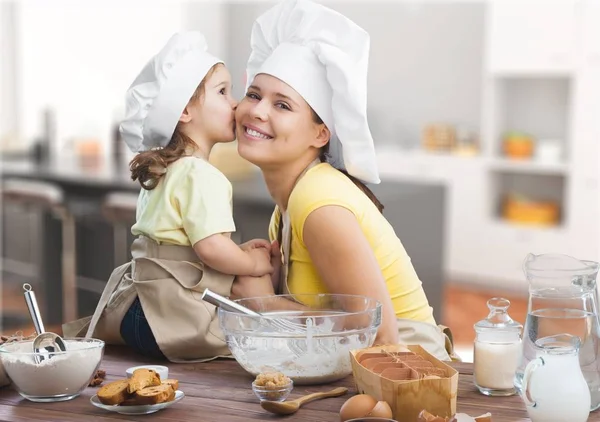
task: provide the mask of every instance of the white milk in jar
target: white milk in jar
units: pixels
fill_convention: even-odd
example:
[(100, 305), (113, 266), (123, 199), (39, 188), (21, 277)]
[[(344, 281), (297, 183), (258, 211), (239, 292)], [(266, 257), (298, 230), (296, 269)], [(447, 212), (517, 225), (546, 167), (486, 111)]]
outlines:
[(475, 384), (481, 387), (496, 390), (508, 390), (513, 389), (515, 371), (520, 361), (521, 349), (521, 342), (507, 343), (489, 343), (480, 341), (475, 344), (474, 366)]
[(494, 396), (508, 396), (516, 393), (513, 383), (516, 370), (519, 364), (522, 350), (521, 335), (522, 325), (511, 319), (507, 312), (510, 303), (507, 299), (499, 298), (492, 298), (487, 303), (490, 312), (487, 318), (475, 324), (476, 338), (474, 346), (474, 384), (482, 394)]

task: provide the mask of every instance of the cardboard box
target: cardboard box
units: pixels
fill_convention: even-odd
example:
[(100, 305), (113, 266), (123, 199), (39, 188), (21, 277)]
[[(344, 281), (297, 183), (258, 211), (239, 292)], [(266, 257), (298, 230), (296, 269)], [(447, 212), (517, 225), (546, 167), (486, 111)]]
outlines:
[(351, 361), (354, 379), (358, 392), (370, 395), (376, 399), (385, 401), (390, 405), (395, 419), (400, 422), (417, 422), (419, 413), (424, 409), (433, 414), (444, 417), (453, 416), (456, 412), (459, 373), (452, 367), (436, 358), (420, 346), (389, 345), (351, 351)]

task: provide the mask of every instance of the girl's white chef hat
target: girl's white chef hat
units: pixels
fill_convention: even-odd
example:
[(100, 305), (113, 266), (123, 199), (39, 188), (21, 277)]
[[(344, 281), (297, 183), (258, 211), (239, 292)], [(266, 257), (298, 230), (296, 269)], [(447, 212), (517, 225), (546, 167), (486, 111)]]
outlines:
[(224, 62), (208, 53), (205, 37), (198, 31), (188, 31), (174, 34), (165, 45), (145, 66), (126, 92), (126, 110), (125, 117), (120, 126), (120, 133), (128, 146), (134, 153), (167, 146), (170, 141), (180, 117), (188, 102), (207, 73), (214, 65)]
[(380, 183), (374, 146), (367, 120), (367, 78), (370, 38), (368, 33), (342, 14), (308, 0), (284, 0), (259, 17), (254, 23), (251, 35), (251, 53), (247, 66), (247, 85), (251, 84), (255, 76), (261, 73), (269, 74), (285, 82), (298, 92), (315, 111), (328, 127), (332, 134), (329, 150), (334, 167), (346, 169), (349, 174), (368, 183)]

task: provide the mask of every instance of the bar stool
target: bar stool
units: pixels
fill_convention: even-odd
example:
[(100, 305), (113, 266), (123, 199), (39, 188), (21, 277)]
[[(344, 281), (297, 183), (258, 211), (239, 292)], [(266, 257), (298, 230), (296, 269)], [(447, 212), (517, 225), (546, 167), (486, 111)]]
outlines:
[[(66, 208), (64, 200), (64, 191), (58, 186), (51, 183), (14, 178), (3, 181), (2, 186), (2, 197), (5, 201), (39, 211), (48, 210), (61, 221), (62, 239), (61, 261), (62, 281), (62, 317), (64, 322), (75, 320), (78, 315), (76, 251), (76, 222), (74, 217)], [(34, 259), (36, 266), (37, 279), (41, 281), (41, 261), (34, 248), (32, 248), (35, 255)]]
[(105, 218), (113, 225), (114, 253), (114, 264), (115, 268), (129, 261), (130, 259), (128, 236), (131, 225), (135, 222), (137, 202), (139, 194), (137, 193), (116, 191), (106, 195), (102, 205), (102, 212)]

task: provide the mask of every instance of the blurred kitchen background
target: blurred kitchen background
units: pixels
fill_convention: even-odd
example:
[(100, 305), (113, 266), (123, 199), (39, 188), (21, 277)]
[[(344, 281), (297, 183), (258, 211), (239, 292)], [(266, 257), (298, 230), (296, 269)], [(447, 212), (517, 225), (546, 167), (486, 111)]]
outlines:
[[(422, 280), (438, 321), (453, 328), (458, 346), (468, 361), (474, 334), (472, 324), (487, 315), (486, 300), (498, 294), (514, 302), (509, 313), (523, 324), (526, 310), (527, 286), (520, 266), (528, 253), (564, 253), (583, 259), (600, 260), (598, 167), (600, 135), (600, 0), (481, 0), (477, 1), (401, 0), (392, 2), (362, 1), (323, 1), (364, 27), (371, 35), (368, 111), (384, 182), (374, 189), (386, 206), (385, 212), (407, 249)], [(117, 127), (123, 112), (123, 94), (143, 65), (179, 29), (198, 29), (205, 34), (211, 51), (225, 60), (233, 76), (235, 96), (240, 99), (244, 92), (244, 68), (250, 51), (249, 36), (253, 20), (275, 2), (269, 1), (220, 2), (212, 1), (25, 0), (0, 2), (0, 141), (3, 187), (2, 220), (2, 285), (0, 333), (33, 330), (22, 293), (24, 281), (34, 287), (47, 328), (59, 329), (61, 321), (91, 314), (112, 268), (126, 261), (138, 187), (128, 179), (127, 164), (132, 156), (118, 139)], [(238, 241), (267, 236), (266, 228), (273, 205), (255, 168), (237, 157), (235, 143), (218, 148), (212, 159), (233, 181)]]

